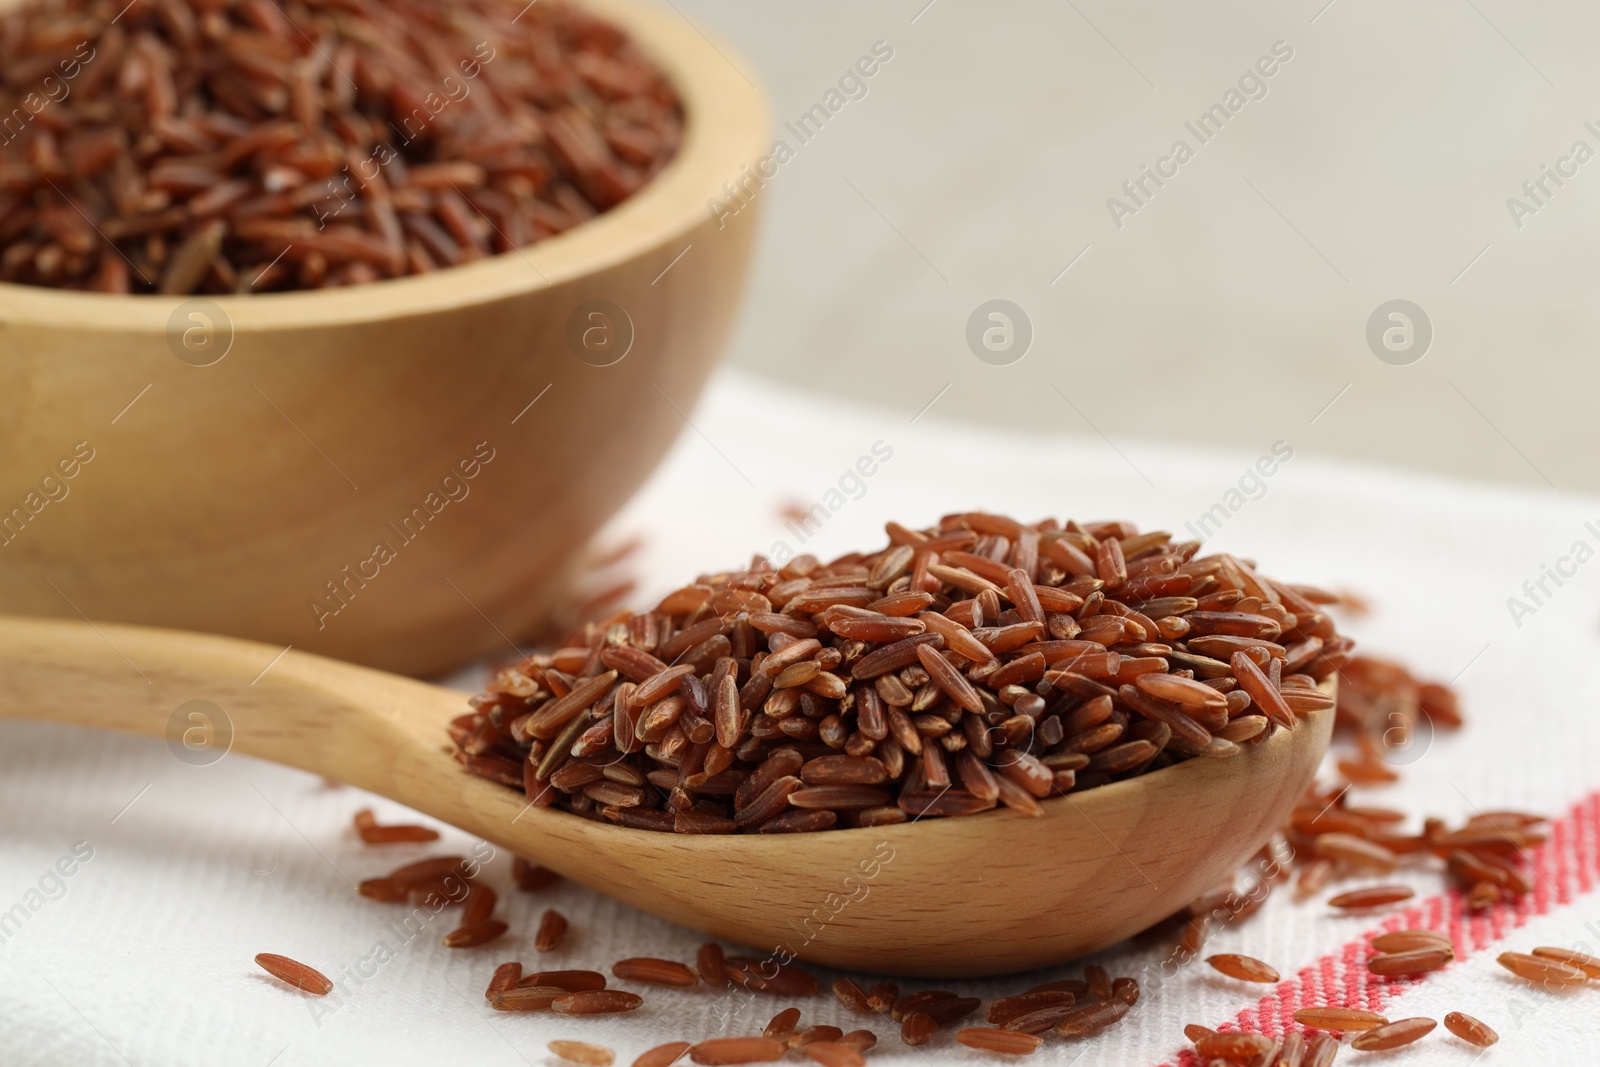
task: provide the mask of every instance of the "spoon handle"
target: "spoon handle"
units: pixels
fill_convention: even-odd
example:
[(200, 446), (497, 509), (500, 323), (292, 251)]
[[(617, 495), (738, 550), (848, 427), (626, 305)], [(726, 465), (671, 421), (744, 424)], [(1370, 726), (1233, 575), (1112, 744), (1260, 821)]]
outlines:
[(461, 770), (444, 751), (448, 718), (467, 709), (461, 694), (409, 679), (300, 652), (237, 639), (122, 625), (0, 615), (0, 717), (40, 719), (166, 738), (178, 759), (209, 764), (231, 750), (320, 774), (398, 799), (436, 795), (445, 782), (461, 778)]

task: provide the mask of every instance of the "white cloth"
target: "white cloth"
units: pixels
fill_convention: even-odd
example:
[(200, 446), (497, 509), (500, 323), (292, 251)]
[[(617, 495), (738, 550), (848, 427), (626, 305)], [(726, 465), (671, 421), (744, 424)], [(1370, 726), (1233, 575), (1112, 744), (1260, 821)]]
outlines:
[[(438, 943), (452, 916), (409, 940), (389, 924), (396, 911), (356, 896), (351, 883), (421, 854), (469, 850), (474, 842), (450, 829), (436, 847), (376, 849), (359, 844), (349, 827), (353, 811), (370, 803), (386, 821), (409, 817), (399, 806), (235, 754), (203, 769), (176, 761), (162, 742), (33, 723), (0, 722), (0, 917), (19, 903), (25, 913), (0, 940), (0, 1064), (385, 1064), (552, 1062), (545, 1042), (569, 1036), (614, 1046), (622, 1064), (660, 1041), (757, 1032), (785, 1002), (758, 997), (722, 1028), (731, 1000), (705, 990), (647, 990), (644, 1009), (612, 1020), (493, 1014), (481, 993), (496, 962), (539, 959), (531, 943), (540, 910), (554, 905), (572, 919), (566, 946), (542, 963), (602, 969), (625, 954), (690, 959), (702, 938), (570, 884), (534, 896), (513, 891), (503, 855), (487, 867), (513, 933), (487, 950), (449, 951)], [(642, 601), (698, 571), (741, 562), (779, 541), (824, 556), (879, 542), (884, 520), (928, 524), (948, 510), (982, 508), (1028, 516), (1118, 517), (1181, 531), (1221, 501), (1226, 517), (1213, 544), (1259, 559), (1268, 574), (1361, 591), (1375, 610), (1349, 625), (1369, 650), (1398, 657), (1428, 676), (1460, 679), (1468, 728), (1436, 737), (1396, 787), (1360, 791), (1362, 799), (1459, 820), (1482, 808), (1536, 808), (1557, 816), (1599, 786), (1595, 689), (1582, 682), (1597, 645), (1595, 594), (1600, 564), (1585, 564), (1517, 626), (1506, 605), (1578, 541), (1600, 544), (1583, 522), (1600, 516), (1595, 500), (1326, 463), (1296, 453), (1260, 482), (1259, 499), (1225, 496), (1292, 426), (1267, 417), (1257, 453), (1208, 452), (1098, 436), (1016, 437), (940, 421), (961, 403), (947, 394), (919, 419), (841, 404), (730, 374), (719, 377), (660, 471), (613, 525), (612, 536), (644, 535)], [(1566, 868), (1543, 913), (1397, 998), (1390, 1016), (1467, 1011), (1500, 1030), (1499, 1063), (1565, 1062), (1594, 1039), (1593, 992), (1561, 997), (1517, 984), (1492, 962), (1500, 949), (1600, 941), (1595, 883)], [(1050, 1041), (1033, 1062), (1145, 1065), (1173, 1061), (1189, 1021), (1215, 1026), (1254, 1006), (1266, 989), (1224, 980), (1196, 964), (1145, 996), (1123, 1024), (1089, 1044)], [(1273, 963), (1287, 978), (1379, 923), (1277, 895), (1241, 928), (1221, 934), (1207, 951), (1242, 951)], [(868, 1025), (881, 1036), (871, 1061), (886, 1064), (972, 1060), (948, 1038), (908, 1050), (890, 1027), (849, 1016), (825, 989), (803, 1005), (805, 1024)], [(334, 979), (341, 999), (330, 1005), (283, 990), (251, 962), (266, 950), (316, 965)], [(1441, 1029), (1402, 1056), (1407, 1064), (1466, 1062), (1466, 1050)], [(1041, 974), (950, 985), (986, 997), (1078, 971), (1075, 965)], [(827, 519), (803, 544), (778, 509), (821, 503)], [(1112, 974), (1138, 974), (1159, 952), (1132, 948), (1106, 954)], [(80, 840), (94, 851), (67, 879), (50, 873)], [(1424, 897), (1441, 891), (1437, 872), (1403, 871)], [(394, 958), (363, 967), (383, 942)]]

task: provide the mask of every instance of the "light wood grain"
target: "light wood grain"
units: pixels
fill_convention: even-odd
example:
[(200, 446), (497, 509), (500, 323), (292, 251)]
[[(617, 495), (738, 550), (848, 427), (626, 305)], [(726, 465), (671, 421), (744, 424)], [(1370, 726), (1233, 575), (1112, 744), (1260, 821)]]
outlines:
[[(81, 440), (95, 457), (0, 550), (0, 612), (126, 621), (247, 637), (426, 677), (506, 645), (542, 617), (583, 545), (649, 474), (679, 432), (722, 348), (743, 284), (761, 199), (720, 221), (706, 205), (767, 150), (769, 120), (761, 94), (715, 45), (674, 11), (623, 0), (590, 0), (589, 5), (623, 26), (664, 69), (683, 99), (688, 126), (679, 156), (637, 195), (586, 224), (526, 249), (436, 273), (347, 289), (213, 298), (235, 330), (232, 350), (213, 367), (188, 366), (168, 349), (168, 323), (181, 298), (91, 295), (0, 283), (0, 516), (8, 516)], [(579, 305), (598, 298), (622, 306), (635, 325), (633, 349), (615, 366), (593, 367), (568, 351), (566, 324)], [(408, 544), (391, 528), (410, 514), (485, 441), (496, 458)], [(344, 583), (381, 539), (397, 553), (372, 581)], [(352, 593), (336, 617), (319, 619), (310, 606), (332, 580)]]
[(302, 768), (394, 799), (659, 916), (734, 942), (862, 971), (929, 976), (967, 976), (1014, 972), (1070, 960), (1132, 935), (1189, 902), (1248, 859), (1284, 820), (1315, 772), (1332, 728), (1333, 713), (1318, 713), (1234, 759), (1191, 761), (1135, 779), (1044, 802), (1045, 815), (1034, 819), (1008, 811), (889, 827), (792, 835), (700, 837), (626, 830), (546, 809), (525, 809), (520, 793), (467, 774), (451, 759), (444, 725), (466, 705), (460, 693), (298, 652), (286, 654), (258, 678), (279, 649), (232, 639), (113, 625), (0, 617), (0, 714), (166, 736), (176, 708), (193, 699), (212, 700), (231, 721), (232, 751)]

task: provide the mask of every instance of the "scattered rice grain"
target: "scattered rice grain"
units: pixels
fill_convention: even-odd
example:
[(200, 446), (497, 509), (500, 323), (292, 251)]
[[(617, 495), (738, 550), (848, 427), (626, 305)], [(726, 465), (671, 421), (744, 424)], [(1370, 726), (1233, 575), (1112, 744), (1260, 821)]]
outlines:
[(550, 1052), (560, 1058), (592, 1067), (610, 1067), (615, 1058), (613, 1050), (607, 1047), (586, 1042), (571, 1040), (551, 1040), (547, 1046)]
[(333, 983), (326, 976), (305, 964), (284, 956), (270, 953), (260, 953), (255, 958), (255, 962), (275, 978), (312, 995), (325, 996), (333, 991)]
[(1012, 1055), (1032, 1055), (1044, 1041), (1040, 1036), (1002, 1029), (986, 1027), (961, 1029), (955, 1036), (957, 1042), (966, 1046), (983, 1051)]
[(1363, 1051), (1377, 1051), (1393, 1049), (1413, 1043), (1432, 1031), (1437, 1025), (1436, 1020), (1420, 1017), (1413, 1017), (1392, 1022), (1361, 1034), (1352, 1040), (1351, 1048)]
[(1239, 980), (1256, 983), (1274, 983), (1280, 980), (1280, 975), (1274, 968), (1259, 960), (1246, 956), (1234, 954), (1220, 954), (1207, 957), (1206, 962), (1222, 974)]
[(1470, 1044), (1482, 1048), (1486, 1048), (1496, 1043), (1499, 1039), (1497, 1033), (1485, 1023), (1467, 1014), (1453, 1011), (1444, 1016), (1443, 1023), (1451, 1033)]

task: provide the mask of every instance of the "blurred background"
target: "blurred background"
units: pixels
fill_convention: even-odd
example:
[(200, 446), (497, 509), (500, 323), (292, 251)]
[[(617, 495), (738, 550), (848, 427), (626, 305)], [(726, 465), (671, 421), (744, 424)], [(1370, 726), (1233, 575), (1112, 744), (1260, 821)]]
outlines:
[[(1600, 28), (1600, 9), (1573, 4), (1527, 6), (1494, 0), (1396, 5), (1354, 0), (1179, 5), (1099, 0), (896, 0), (876, 3), (671, 0), (682, 17), (730, 42), (769, 91), (787, 158), (753, 194), (765, 207), (756, 270), (729, 353), (732, 363), (799, 387), (994, 425), (1265, 448), (1283, 438), (1304, 455), (1336, 455), (1505, 482), (1583, 490), (1600, 488), (1584, 445), (1600, 371), (1591, 303), (1600, 263), (1590, 252), (1600, 215), (1600, 78), (1586, 50)], [(969, 317), (991, 299), (1012, 301), (1032, 326), (1032, 345), (978, 359), (967, 342)], [(840, 79), (876, 47), (893, 54), (857, 87)]]

